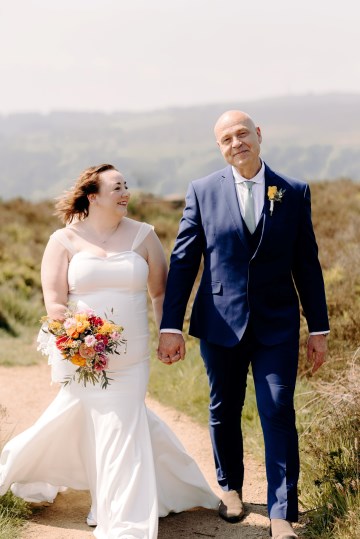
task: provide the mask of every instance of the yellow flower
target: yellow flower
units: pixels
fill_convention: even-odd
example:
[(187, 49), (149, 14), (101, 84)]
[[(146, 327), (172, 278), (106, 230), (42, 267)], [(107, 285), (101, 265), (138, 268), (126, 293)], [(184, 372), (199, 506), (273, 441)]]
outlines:
[(79, 322), (83, 322), (88, 320), (88, 317), (86, 313), (76, 313), (74, 316), (77, 321)]
[(62, 326), (61, 322), (57, 321), (51, 321), (50, 323), (49, 321), (49, 326), (48, 326), (50, 331), (59, 331), (62, 327)]
[(277, 186), (269, 186), (268, 189), (268, 196), (269, 200), (274, 200), (277, 193)]
[(90, 325), (89, 321), (85, 320), (79, 320), (81, 321), (77, 321), (76, 327), (76, 331), (79, 333), (81, 333), (85, 331)]
[(82, 357), (78, 354), (73, 354), (75, 355), (71, 356), (70, 361), (74, 364), (78, 366), (82, 367), (86, 365), (86, 359)]
[(268, 198), (270, 202), (270, 216), (272, 216), (274, 208), (274, 203), (277, 202), (281, 202), (285, 192), (285, 189), (280, 188), (279, 191), (277, 187), (278, 186), (268, 186), (268, 193), (267, 191)]
[(107, 334), (112, 332), (113, 330), (114, 332), (114, 324), (113, 324), (109, 322), (105, 321), (103, 325), (99, 328), (98, 329), (98, 333), (103, 334)]

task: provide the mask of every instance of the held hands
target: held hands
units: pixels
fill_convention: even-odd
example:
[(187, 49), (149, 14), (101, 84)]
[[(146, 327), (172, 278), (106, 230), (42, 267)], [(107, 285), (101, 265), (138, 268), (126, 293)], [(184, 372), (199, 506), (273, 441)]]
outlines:
[(158, 355), (158, 359), (165, 364), (170, 365), (180, 360), (183, 360), (185, 356), (185, 342), (183, 337), (181, 334), (173, 333), (161, 333), (159, 338)]
[(313, 375), (322, 365), (326, 360), (327, 350), (327, 346), (326, 335), (310, 335), (307, 344), (307, 355), (308, 361), (313, 364), (312, 371)]

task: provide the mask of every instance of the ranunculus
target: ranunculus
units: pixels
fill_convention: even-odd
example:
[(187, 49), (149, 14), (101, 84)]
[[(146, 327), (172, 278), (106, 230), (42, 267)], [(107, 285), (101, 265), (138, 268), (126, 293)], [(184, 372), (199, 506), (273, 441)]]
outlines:
[(100, 353), (104, 351), (105, 349), (105, 345), (103, 341), (101, 340), (95, 344), (94, 348), (97, 353)]
[(82, 343), (79, 348), (79, 353), (83, 358), (90, 359), (94, 357), (96, 353), (93, 347), (89, 347), (84, 343)]
[(82, 367), (86, 365), (86, 359), (82, 357), (78, 354), (73, 354), (75, 355), (71, 356), (70, 361), (74, 364), (78, 366)]

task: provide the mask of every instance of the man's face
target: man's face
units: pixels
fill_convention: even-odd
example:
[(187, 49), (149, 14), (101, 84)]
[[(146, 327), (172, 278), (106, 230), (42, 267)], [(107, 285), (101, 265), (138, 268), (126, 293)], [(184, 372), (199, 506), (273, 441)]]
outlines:
[(226, 161), (237, 169), (242, 175), (246, 177), (250, 174), (252, 178), (258, 171), (260, 167), (260, 146), (262, 138), (260, 128), (255, 126), (250, 118), (245, 115), (231, 113), (225, 116), (217, 125), (215, 131), (218, 145), (223, 156)]

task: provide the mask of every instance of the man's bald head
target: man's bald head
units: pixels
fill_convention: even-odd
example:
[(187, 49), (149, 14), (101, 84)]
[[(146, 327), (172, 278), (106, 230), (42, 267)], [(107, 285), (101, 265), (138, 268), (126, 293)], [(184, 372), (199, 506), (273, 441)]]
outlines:
[(255, 126), (254, 122), (250, 116), (240, 110), (229, 110), (223, 113), (216, 123), (214, 130), (217, 143), (224, 158), (229, 164), (236, 168), (243, 177), (249, 179), (253, 178), (261, 168), (260, 151), (260, 146), (262, 138), (260, 128)]
[(217, 142), (219, 142), (218, 135), (223, 128), (233, 124), (239, 123), (248, 125), (255, 129), (256, 127), (254, 122), (250, 116), (246, 113), (242, 111), (238, 110), (230, 110), (225, 112), (220, 116), (215, 125), (214, 130), (215, 135)]

